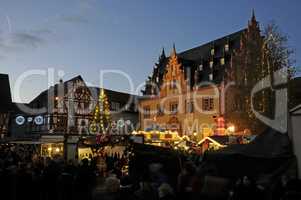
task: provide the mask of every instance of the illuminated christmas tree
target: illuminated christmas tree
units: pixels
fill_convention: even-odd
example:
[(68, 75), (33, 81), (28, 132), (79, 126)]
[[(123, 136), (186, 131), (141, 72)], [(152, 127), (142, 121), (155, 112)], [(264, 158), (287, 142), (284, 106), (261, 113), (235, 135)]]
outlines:
[(91, 131), (94, 133), (103, 134), (107, 133), (110, 127), (111, 123), (110, 107), (107, 96), (106, 95), (103, 88), (102, 90), (101, 88), (99, 95), (97, 103), (94, 110), (93, 117), (91, 125)]

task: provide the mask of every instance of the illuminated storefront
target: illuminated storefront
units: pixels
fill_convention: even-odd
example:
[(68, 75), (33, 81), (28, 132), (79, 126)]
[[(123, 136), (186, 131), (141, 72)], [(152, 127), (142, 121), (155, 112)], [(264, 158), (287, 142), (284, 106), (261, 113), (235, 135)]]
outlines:
[(55, 136), (49, 135), (51, 136), (42, 136), (39, 141), (40, 141), (41, 145), (40, 150), (41, 148), (41, 156), (46, 157), (64, 156), (64, 137), (62, 136)]
[(63, 150), (64, 152), (63, 145), (64, 147), (63, 143), (48, 143), (44, 144), (41, 144), (41, 156), (46, 157), (52, 157), (59, 156), (63, 156)]

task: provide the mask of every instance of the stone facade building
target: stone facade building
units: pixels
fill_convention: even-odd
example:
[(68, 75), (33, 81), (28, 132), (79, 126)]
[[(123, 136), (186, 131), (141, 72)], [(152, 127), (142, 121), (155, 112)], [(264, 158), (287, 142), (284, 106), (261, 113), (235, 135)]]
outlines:
[[(249, 117), (249, 107), (250, 90), (256, 81), (263, 77), (264, 72), (257, 70), (261, 67), (262, 57), (261, 50), (263, 43), (263, 37), (260, 33), (259, 23), (257, 22), (253, 11), (252, 19), (248, 22), (247, 28), (212, 41), (200, 46), (178, 53), (177, 53), (174, 45), (170, 57), (166, 57), (164, 49), (153, 69), (153, 71), (146, 81), (145, 88), (142, 92), (143, 96), (139, 102), (141, 129), (145, 130), (150, 129), (176, 130), (182, 134), (201, 132), (209, 135), (208, 130), (215, 131), (221, 126), (225, 127), (230, 124), (234, 124), (238, 131), (245, 131), (250, 128)], [(256, 74), (253, 78), (249, 76), (252, 73)], [(222, 134), (225, 132), (216, 131)]]

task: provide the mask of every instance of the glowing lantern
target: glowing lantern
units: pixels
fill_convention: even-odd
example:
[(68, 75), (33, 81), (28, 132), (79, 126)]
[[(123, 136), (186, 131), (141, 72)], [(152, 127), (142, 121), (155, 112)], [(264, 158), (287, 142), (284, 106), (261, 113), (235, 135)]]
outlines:
[(235, 131), (235, 127), (236, 126), (232, 125), (228, 127), (227, 130), (232, 133), (236, 132)]

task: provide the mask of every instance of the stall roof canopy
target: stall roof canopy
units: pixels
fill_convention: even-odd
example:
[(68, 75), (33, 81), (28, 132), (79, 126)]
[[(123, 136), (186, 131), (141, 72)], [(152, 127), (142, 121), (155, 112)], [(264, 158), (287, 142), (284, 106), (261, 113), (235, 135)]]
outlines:
[(278, 171), (279, 172), (284, 170), (292, 163), (296, 161), (291, 151), (291, 147), (289, 139), (287, 134), (283, 134), (272, 129), (268, 129), (256, 137), (253, 141), (248, 144), (244, 145), (229, 145), (229, 146), (216, 151), (210, 151), (205, 153), (204, 160), (210, 167), (210, 163), (216, 168), (220, 176), (236, 178), (239, 177), (246, 176), (244, 175), (255, 177), (268, 174), (273, 175)]
[(219, 146), (225, 146), (227, 144), (228, 140), (228, 136), (210, 136), (212, 137), (207, 137), (203, 138), (199, 143), (198, 141), (198, 145), (200, 145), (204, 143), (205, 141), (209, 141)]
[(291, 144), (288, 135), (279, 132), (273, 129), (269, 128), (262, 133), (257, 136), (253, 141), (248, 144), (244, 145), (230, 145), (227, 147), (216, 151), (208, 152), (208, 156), (217, 156), (222, 155), (220, 156), (233, 155), (241, 155), (249, 157), (273, 158), (282, 157), (288, 157), (292, 155)]

